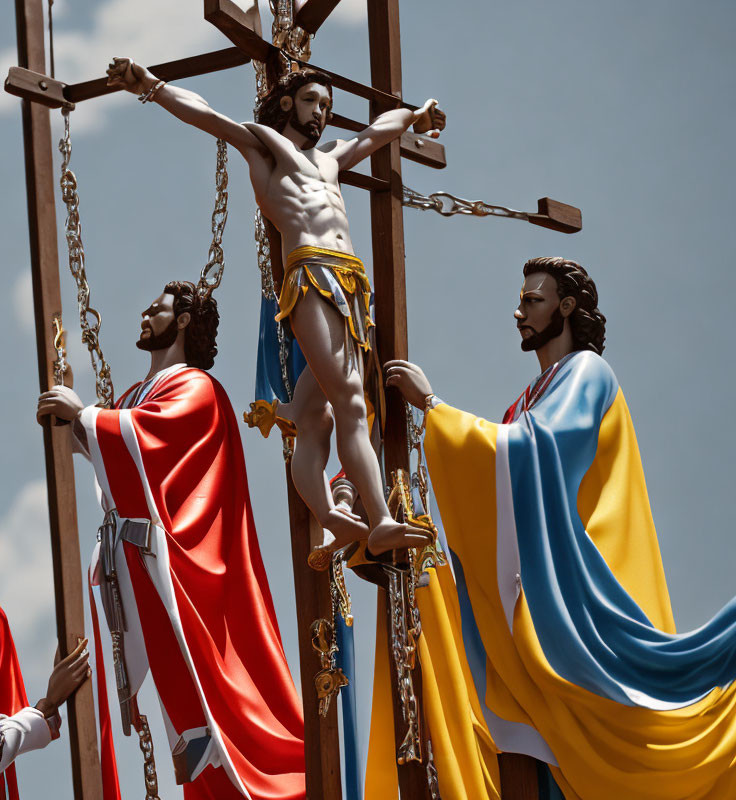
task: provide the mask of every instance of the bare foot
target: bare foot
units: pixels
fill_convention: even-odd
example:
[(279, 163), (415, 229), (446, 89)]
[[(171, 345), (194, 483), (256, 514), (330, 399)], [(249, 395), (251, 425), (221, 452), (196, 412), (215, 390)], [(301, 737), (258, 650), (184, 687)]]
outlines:
[(311, 550), (308, 559), (309, 566), (318, 571), (326, 570), (334, 552), (343, 548), (355, 541), (367, 538), (369, 534), (369, 528), (361, 521), (359, 516), (344, 508), (337, 507), (330, 510), (326, 518), (320, 521), (325, 535), (321, 544)]
[(421, 528), (398, 522), (388, 517), (375, 526), (369, 535), (367, 548), (374, 555), (379, 555), (387, 551), (412, 547), (424, 547), (433, 541), (433, 536)]

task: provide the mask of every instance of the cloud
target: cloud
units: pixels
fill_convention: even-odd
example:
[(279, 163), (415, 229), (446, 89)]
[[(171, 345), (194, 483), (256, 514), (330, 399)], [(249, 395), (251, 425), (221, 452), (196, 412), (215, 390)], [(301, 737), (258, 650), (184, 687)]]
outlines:
[[(367, 17), (367, 7), (366, 0), (341, 0), (330, 15), (329, 20), (340, 24), (349, 25), (355, 25), (363, 23)], [(261, 1), (261, 15), (264, 20), (271, 18), (267, 14), (267, 2)], [(301, 8), (307, 0), (296, 0), (296, 5), (297, 9)]]
[[(94, 5), (83, 30), (79, 26), (79, 15), (72, 20), (70, 14), (55, 15), (54, 40), (56, 75), (67, 83), (74, 83), (104, 76), (106, 67), (114, 55), (129, 55), (144, 64), (159, 63), (228, 46), (229, 42), (212, 26), (203, 21), (201, 3), (183, 3), (178, 0), (110, 0)], [(74, 133), (99, 132), (112, 108), (131, 100), (121, 92), (97, 100), (79, 104), (74, 114)], [(18, 62), (14, 45), (0, 52), (0, 70), (6, 73), (8, 68)], [(0, 96), (0, 113), (12, 112), (17, 106), (17, 99), (3, 92)]]
[(27, 269), (20, 274), (12, 287), (13, 306), (16, 319), (23, 331), (29, 333), (34, 331), (34, 309), (33, 304), (32, 281), (30, 269)]
[(14, 498), (10, 507), (0, 520), (0, 603), (8, 615), (29, 692), (34, 693), (43, 689), (50, 673), (56, 644), (54, 630), (54, 595), (46, 484), (39, 479), (26, 484)]
[[(103, 76), (110, 59), (116, 55), (129, 55), (144, 64), (159, 63), (229, 46), (230, 42), (216, 29), (203, 19), (201, 3), (175, 0), (109, 0), (92, 5), (92, 14), (84, 18), (84, 28), (79, 27), (80, 15), (72, 15), (66, 2), (54, 3), (54, 30), (55, 74), (66, 83), (75, 83)], [(130, 100), (122, 91), (93, 101), (80, 103), (73, 115), (74, 135), (99, 132), (105, 125), (111, 111)], [(363, 22), (366, 17), (365, 0), (342, 0), (330, 17), (335, 23), (352, 26)], [(17, 64), (17, 49), (13, 46), (0, 51), (0, 74), (6, 75), (10, 66)], [(15, 113), (19, 100), (3, 91), (0, 95), (0, 114)], [(269, 37), (271, 16), (267, 0), (258, 0), (265, 34)], [(239, 4), (246, 8), (250, 7), (251, 0), (244, 0)], [(58, 114), (52, 118), (58, 121)]]

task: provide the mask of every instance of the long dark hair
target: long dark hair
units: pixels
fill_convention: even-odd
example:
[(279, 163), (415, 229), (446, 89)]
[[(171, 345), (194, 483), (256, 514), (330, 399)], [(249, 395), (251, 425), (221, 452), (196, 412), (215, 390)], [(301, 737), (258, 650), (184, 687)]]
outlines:
[(174, 296), (173, 310), (176, 317), (188, 311), (191, 318), (185, 330), (185, 358), (189, 366), (207, 370), (213, 366), (217, 352), (216, 340), (219, 321), (219, 314), (216, 300), (211, 296), (204, 298), (197, 294), (195, 285), (188, 281), (171, 281), (165, 287), (163, 292)]
[(573, 338), (577, 349), (588, 349), (601, 355), (604, 349), (606, 317), (598, 309), (598, 293), (594, 282), (583, 267), (576, 262), (559, 257), (541, 257), (528, 260), (522, 269), (525, 277), (535, 273), (544, 272), (556, 279), (559, 299), (571, 296), (576, 300), (576, 306), (569, 318)]
[[(290, 72), (283, 76), (257, 104), (255, 112), (255, 121), (273, 128), (282, 133), (292, 113), (292, 109), (285, 111), (281, 108), (280, 102), (283, 97), (288, 96), (294, 98), (299, 89), (310, 83), (317, 83), (326, 87), (332, 100), (332, 85), (329, 77), (323, 73), (310, 69), (304, 69), (294, 72)], [(328, 112), (327, 123), (331, 118), (331, 112)]]

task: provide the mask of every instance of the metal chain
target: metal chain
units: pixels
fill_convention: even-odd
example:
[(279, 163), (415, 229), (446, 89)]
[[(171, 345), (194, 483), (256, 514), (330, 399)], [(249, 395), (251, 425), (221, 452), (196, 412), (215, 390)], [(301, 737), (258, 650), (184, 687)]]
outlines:
[(289, 57), (303, 61), (309, 61), (311, 54), (311, 41), (312, 35), (294, 24), (295, 13), (294, 0), (269, 0), (270, 9), (274, 17), (272, 28), (272, 40), (274, 45), (286, 54), (286, 69), (291, 69), (292, 64)]
[(488, 204), (482, 201), (471, 201), (460, 198), (444, 191), (435, 192), (429, 195), (424, 195), (404, 185), (402, 201), (404, 206), (423, 210), (433, 210), (444, 216), (452, 216), (458, 214), (480, 216), (500, 216), (529, 221), (529, 214), (505, 207)]
[(101, 324), (101, 314), (90, 306), (90, 291), (85, 268), (85, 254), (82, 239), (76, 176), (69, 168), (72, 147), (70, 137), (69, 110), (64, 110), (64, 136), (59, 143), (59, 149), (62, 155), (62, 163), (60, 183), (62, 199), (66, 207), (67, 213), (65, 225), (65, 232), (69, 256), (69, 268), (76, 282), (82, 342), (87, 346), (96, 380), (96, 393), (99, 401), (97, 405), (109, 409), (113, 403), (114, 392), (109, 365), (105, 359), (99, 343), (99, 332)]
[(139, 738), (139, 747), (143, 755), (144, 761), (144, 780), (146, 791), (146, 796), (145, 800), (159, 800), (157, 774), (155, 761), (153, 740), (147, 720), (147, 717), (141, 714), (139, 717), (139, 727), (137, 731)]
[(216, 191), (214, 210), (212, 215), (211, 228), (213, 236), (208, 255), (208, 262), (202, 270), (197, 287), (197, 293), (204, 299), (208, 298), (221, 282), (224, 270), (224, 255), (222, 245), (222, 239), (228, 215), (227, 206), (228, 202), (227, 143), (222, 139), (218, 139), (215, 181)]

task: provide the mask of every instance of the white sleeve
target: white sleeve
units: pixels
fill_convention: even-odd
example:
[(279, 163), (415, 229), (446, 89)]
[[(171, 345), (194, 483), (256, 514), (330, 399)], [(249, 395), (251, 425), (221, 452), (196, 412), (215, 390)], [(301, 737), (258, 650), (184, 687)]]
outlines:
[(52, 738), (51, 731), (41, 711), (32, 707), (26, 707), (11, 717), (0, 715), (0, 744), (2, 748), (0, 752), (0, 774), (13, 762), (17, 756), (29, 751), (41, 749), (48, 745)]

